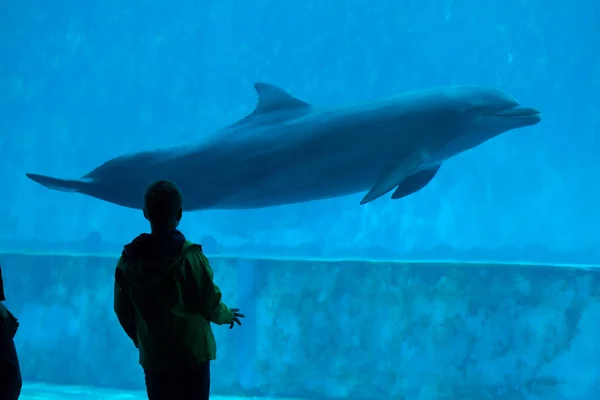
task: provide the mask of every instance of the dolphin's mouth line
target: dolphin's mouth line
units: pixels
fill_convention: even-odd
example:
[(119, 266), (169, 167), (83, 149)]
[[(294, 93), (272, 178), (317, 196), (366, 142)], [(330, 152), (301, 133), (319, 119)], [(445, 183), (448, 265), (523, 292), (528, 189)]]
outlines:
[(519, 106), (515, 106), (507, 109), (490, 111), (486, 112), (481, 115), (485, 116), (508, 117), (525, 117), (538, 116), (541, 114), (540, 111), (534, 108), (528, 107)]

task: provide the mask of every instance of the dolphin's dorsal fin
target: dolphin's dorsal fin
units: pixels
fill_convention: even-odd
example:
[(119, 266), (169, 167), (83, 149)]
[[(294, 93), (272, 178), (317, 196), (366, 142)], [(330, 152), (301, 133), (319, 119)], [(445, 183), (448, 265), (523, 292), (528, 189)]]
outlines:
[(284, 90), (272, 84), (261, 82), (256, 82), (254, 86), (258, 96), (257, 106), (252, 114), (255, 115), (288, 109), (297, 109), (310, 107), (310, 104), (299, 99), (293, 96)]

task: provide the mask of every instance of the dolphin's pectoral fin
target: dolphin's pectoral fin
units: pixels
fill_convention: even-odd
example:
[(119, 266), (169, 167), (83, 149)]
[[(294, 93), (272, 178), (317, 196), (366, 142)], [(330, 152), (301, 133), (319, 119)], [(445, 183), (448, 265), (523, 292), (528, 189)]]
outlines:
[(366, 204), (384, 195), (399, 185), (410, 175), (416, 170), (420, 163), (420, 158), (416, 155), (406, 159), (393, 162), (388, 165), (380, 179), (377, 182), (363, 198), (360, 203), (362, 205)]
[(413, 174), (404, 179), (393, 193), (391, 197), (393, 199), (399, 199), (414, 193), (422, 189), (431, 182), (439, 170), (441, 164), (433, 168), (423, 170)]
[(310, 104), (293, 96), (284, 90), (274, 85), (262, 82), (257, 82), (254, 86), (258, 96), (258, 101), (255, 109), (252, 115), (262, 114), (286, 109), (309, 108)]

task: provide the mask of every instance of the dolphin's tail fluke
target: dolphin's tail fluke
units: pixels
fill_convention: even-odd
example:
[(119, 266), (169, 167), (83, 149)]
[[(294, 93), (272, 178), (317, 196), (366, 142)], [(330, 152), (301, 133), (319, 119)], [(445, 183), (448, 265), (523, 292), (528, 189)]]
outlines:
[(55, 178), (38, 174), (26, 173), (26, 176), (30, 179), (50, 189), (58, 191), (67, 192), (82, 192), (83, 190), (89, 183), (84, 180), (68, 180)]

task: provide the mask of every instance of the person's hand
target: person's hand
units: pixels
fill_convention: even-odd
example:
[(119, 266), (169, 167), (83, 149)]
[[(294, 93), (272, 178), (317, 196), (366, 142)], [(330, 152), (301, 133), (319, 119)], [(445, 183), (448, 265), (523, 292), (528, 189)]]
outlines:
[(242, 325), (240, 319), (246, 317), (238, 311), (241, 311), (237, 308), (231, 308), (230, 310), (232, 311), (233, 317), (232, 321), (230, 325), (230, 329), (232, 329), (233, 328), (235, 323), (236, 323), (241, 326)]

